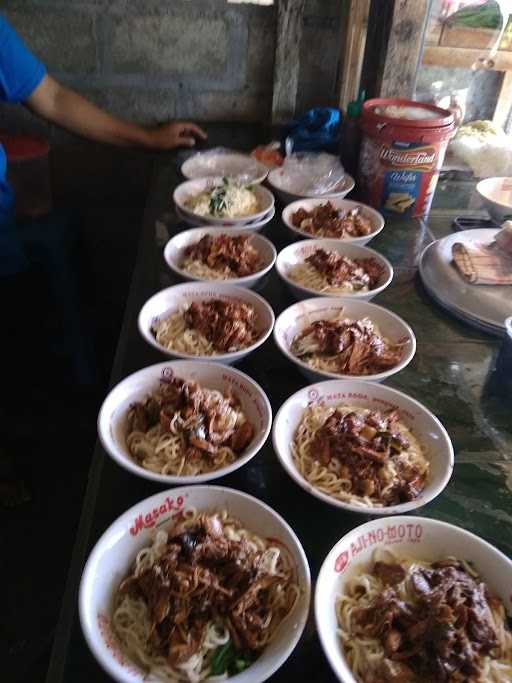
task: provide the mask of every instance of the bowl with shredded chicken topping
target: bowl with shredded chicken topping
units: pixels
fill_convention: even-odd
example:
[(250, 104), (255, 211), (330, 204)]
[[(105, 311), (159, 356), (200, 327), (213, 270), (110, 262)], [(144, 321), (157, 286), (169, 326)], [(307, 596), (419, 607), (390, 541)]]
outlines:
[(182, 214), (193, 219), (199, 219), (207, 224), (214, 225), (235, 224), (244, 224), (264, 218), (273, 209), (275, 201), (271, 192), (266, 188), (260, 185), (242, 185), (228, 178), (216, 177), (190, 180), (178, 185), (173, 194), (174, 202)]
[(441, 423), (427, 408), (410, 396), (382, 384), (354, 379), (322, 381), (306, 387), (293, 394), (280, 408), (273, 423), (273, 446), (280, 463), (292, 479), (310, 494), (335, 507), (364, 514), (399, 514), (421, 507), (439, 495), (448, 483), (453, 469), (454, 453), (450, 437)]
[(371, 303), (328, 297), (304, 300), (289, 307), (277, 317), (273, 334), (275, 342), (282, 353), (310, 380), (314, 381), (332, 378), (356, 378), (374, 382), (380, 382), (403, 370), (411, 361), (415, 354), (416, 341), (413, 329), (398, 316), (385, 308)]
[(353, 244), (364, 245), (381, 232), (385, 225), (384, 217), (376, 210), (366, 205), (350, 200), (331, 198), (329, 199), (308, 199), (294, 202), (285, 207), (282, 213), (282, 220), (296, 240), (298, 236), (314, 239), (325, 238), (344, 241)]
[(231, 228), (194, 228), (177, 234), (168, 242), (164, 250), (164, 258), (173, 272), (185, 280), (198, 281), (228, 281), (235, 285), (252, 288), (261, 283), (262, 279), (272, 268), (277, 256), (275, 248), (269, 240), (262, 236), (252, 233)]
[(266, 504), (245, 493), (221, 486), (182, 486), (160, 492), (139, 502), (114, 521), (97, 542), (89, 556), (80, 582), (79, 613), (82, 630), (91, 652), (110, 677), (119, 683), (168, 682), (196, 683), (202, 680), (233, 680), (239, 683), (262, 683), (281, 667), (297, 645), (307, 622), (311, 590), (310, 572), (307, 559), (299, 539), (285, 520)]
[(508, 683), (512, 678), (512, 634), (510, 626), (512, 599), (510, 584), (512, 561), (496, 548), (467, 530), (436, 519), (416, 516), (393, 516), (373, 520), (354, 528), (339, 540), (325, 558), (319, 573), (315, 593), (315, 619), (322, 647), (335, 674), (342, 683)]
[(227, 364), (237, 362), (263, 344), (272, 332), (275, 319), (272, 308), (263, 298), (247, 288), (214, 281), (208, 282), (193, 282), (172, 286), (157, 293), (146, 302), (139, 313), (138, 326), (143, 338), (151, 345), (169, 357), (212, 361)]
[(284, 248), (278, 255), (276, 262), (276, 270), (295, 298), (300, 300), (314, 296), (342, 296), (364, 301), (368, 301), (381, 292), (391, 283), (393, 276), (393, 269), (389, 261), (379, 253), (367, 247), (342, 242), (338, 240), (319, 239), (296, 242)]
[(241, 371), (214, 363), (191, 361), (170, 361), (145, 368), (127, 377), (110, 392), (99, 411), (98, 430), (102, 445), (117, 464), (138, 476), (167, 484), (205, 482), (232, 472), (247, 463), (263, 446), (270, 430), (272, 418), (270, 404), (261, 387)]

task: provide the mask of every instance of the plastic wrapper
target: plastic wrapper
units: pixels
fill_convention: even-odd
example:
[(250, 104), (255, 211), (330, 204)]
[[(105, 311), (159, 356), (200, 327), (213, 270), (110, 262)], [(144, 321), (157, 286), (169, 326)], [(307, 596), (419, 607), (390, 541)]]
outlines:
[(197, 152), (186, 161), (187, 176), (193, 178), (197, 178), (219, 176), (232, 178), (235, 182), (243, 185), (250, 184), (257, 181), (261, 181), (262, 177), (262, 167), (261, 163), (251, 157), (236, 150), (222, 147), (218, 147), (201, 152)]
[(344, 169), (338, 157), (325, 153), (300, 153), (287, 156), (281, 169), (280, 178), (280, 185), (282, 189), (297, 195), (305, 196), (326, 194), (333, 190), (343, 179), (345, 175)]

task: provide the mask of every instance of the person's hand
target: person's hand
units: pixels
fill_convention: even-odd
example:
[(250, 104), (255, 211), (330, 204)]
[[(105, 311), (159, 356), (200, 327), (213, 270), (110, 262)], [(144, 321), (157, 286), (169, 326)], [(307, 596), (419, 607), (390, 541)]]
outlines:
[(193, 147), (196, 143), (196, 138), (203, 140), (207, 140), (207, 135), (205, 131), (198, 126), (190, 122), (170, 122), (172, 123), (161, 124), (153, 128), (147, 129), (149, 146), (155, 149), (163, 149), (161, 150), (171, 149), (182, 146), (187, 147)]

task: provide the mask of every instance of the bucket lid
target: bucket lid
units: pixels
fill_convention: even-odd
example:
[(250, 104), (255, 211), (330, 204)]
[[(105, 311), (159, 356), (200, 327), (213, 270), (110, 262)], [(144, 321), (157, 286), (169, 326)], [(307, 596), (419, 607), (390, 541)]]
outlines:
[[(376, 98), (366, 101), (363, 105), (363, 119), (369, 123), (380, 124), (387, 124), (395, 126), (402, 126), (410, 128), (436, 128), (454, 126), (454, 116), (450, 111), (431, 104), (406, 99), (390, 98)], [(394, 107), (408, 109), (412, 108), (420, 110), (424, 110), (429, 113), (425, 118), (409, 118), (406, 116), (389, 116), (384, 113), (377, 112), (378, 109), (385, 111), (390, 107)]]
[(14, 135), (6, 133), (0, 133), (0, 144), (3, 145), (8, 161), (14, 162), (19, 161), (25, 161), (41, 157), (47, 155), (49, 151), (49, 143), (44, 139), (36, 136), (22, 135)]

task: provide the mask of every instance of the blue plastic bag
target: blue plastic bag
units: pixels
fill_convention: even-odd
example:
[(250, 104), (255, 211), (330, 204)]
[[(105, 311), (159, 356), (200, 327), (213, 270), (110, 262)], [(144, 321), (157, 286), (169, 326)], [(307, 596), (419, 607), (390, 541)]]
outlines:
[(309, 151), (333, 151), (339, 143), (340, 137), (341, 113), (338, 109), (330, 108), (314, 108), (305, 113), (300, 119), (291, 123), (286, 130), (284, 138), (284, 151), (288, 154), (292, 152)]

